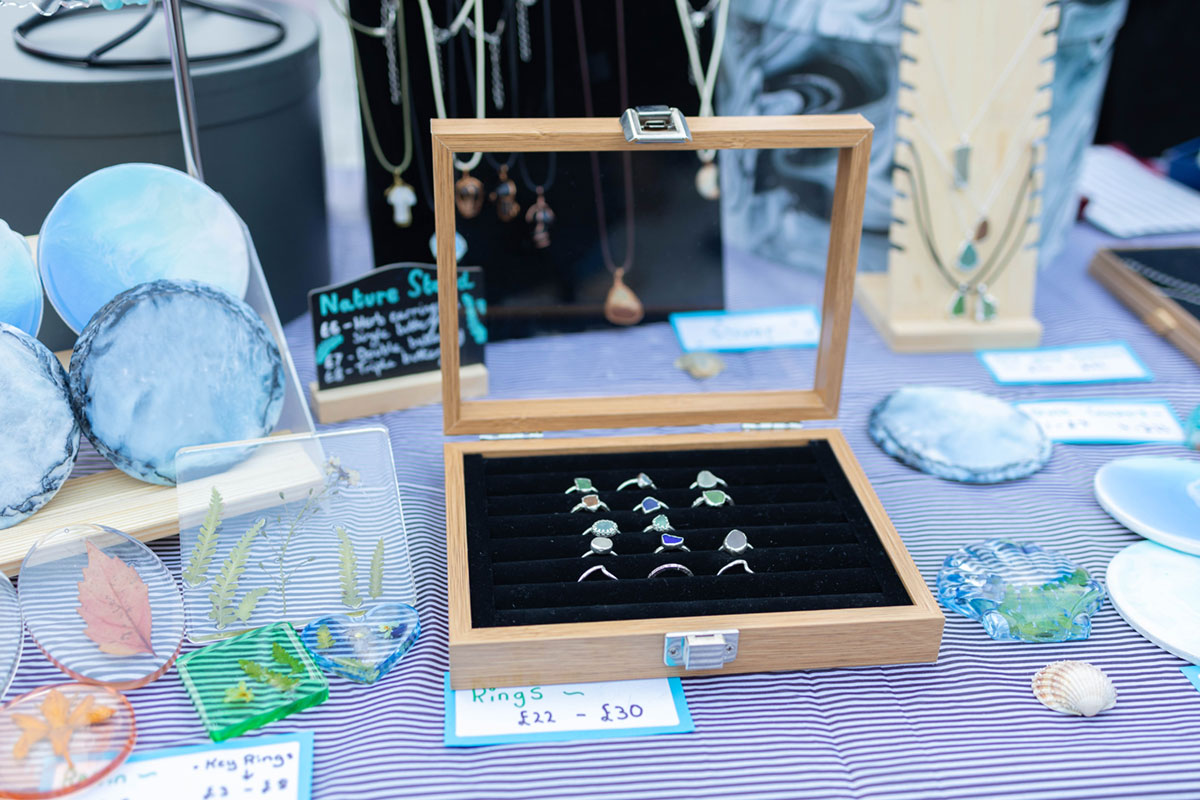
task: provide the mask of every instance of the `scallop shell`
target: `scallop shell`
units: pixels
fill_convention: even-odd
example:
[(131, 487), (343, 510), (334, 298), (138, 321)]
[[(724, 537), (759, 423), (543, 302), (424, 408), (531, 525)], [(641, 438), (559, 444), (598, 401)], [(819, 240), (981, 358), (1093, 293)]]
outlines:
[(1117, 693), (1112, 682), (1102, 670), (1087, 662), (1065, 660), (1051, 663), (1037, 672), (1032, 679), (1033, 693), (1040, 702), (1052, 710), (1071, 715), (1092, 717), (1116, 705)]

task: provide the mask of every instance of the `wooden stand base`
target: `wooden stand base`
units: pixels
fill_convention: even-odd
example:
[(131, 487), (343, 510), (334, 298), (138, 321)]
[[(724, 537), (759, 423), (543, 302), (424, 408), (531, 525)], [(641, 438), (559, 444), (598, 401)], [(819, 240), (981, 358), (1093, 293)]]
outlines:
[[(440, 402), (442, 398), (440, 370), (330, 389), (320, 390), (316, 381), (309, 384), (312, 407), (321, 423), (332, 423)], [(482, 363), (461, 367), (460, 381), (462, 397), (475, 398), (485, 396), (488, 391), (488, 371)]]
[(1015, 348), (1032, 347), (1040, 344), (1042, 325), (1034, 318), (1015, 319), (997, 318), (982, 324), (971, 319), (894, 319), (888, 317), (888, 273), (867, 273), (858, 276), (856, 295), (858, 305), (893, 351), (904, 353), (958, 352), (987, 348)]
[[(10, 576), (16, 575), (25, 556), (31, 547), (47, 534), (70, 526), (96, 524), (113, 527), (145, 543), (179, 533), (181, 512), (191, 518), (203, 514), (209, 500), (209, 490), (177, 493), (176, 487), (145, 483), (114, 469), (82, 477), (69, 479), (49, 503), (28, 519), (0, 532), (0, 570)], [(323, 468), (305, 447), (303, 441), (261, 449), (226, 474), (239, 476), (233, 483), (241, 488), (239, 492), (225, 494), (226, 507), (237, 514), (278, 504), (278, 492), (319, 485), (324, 477)]]

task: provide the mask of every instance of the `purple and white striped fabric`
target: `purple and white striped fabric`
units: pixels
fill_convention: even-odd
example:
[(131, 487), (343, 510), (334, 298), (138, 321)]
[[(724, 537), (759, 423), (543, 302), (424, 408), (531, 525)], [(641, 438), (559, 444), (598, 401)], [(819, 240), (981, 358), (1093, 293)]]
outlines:
[[(368, 688), (332, 678), (329, 702), (269, 727), (271, 732), (305, 729), (315, 731), (314, 798), (457, 798), (838, 798), (869, 800), (1200, 798), (1200, 697), (1178, 670), (1183, 662), (1142, 639), (1106, 603), (1088, 641), (1039, 645), (991, 641), (977, 623), (950, 614), (938, 664), (684, 679), (697, 730), (694, 734), (638, 739), (452, 749), (442, 747), (442, 674), (447, 666), (447, 638), (441, 408), (432, 406), (376, 418), (390, 429), (410, 541), (424, 634), (415, 648), (381, 684)], [(839, 422), (926, 580), (932, 585), (943, 557), (965, 543), (1000, 535), (1034, 540), (1063, 552), (1100, 577), (1115, 552), (1139, 539), (1110, 519), (1092, 499), (1091, 480), (1096, 468), (1114, 457), (1136, 453), (1182, 454), (1178, 446), (1058, 446), (1048, 467), (1028, 480), (985, 488), (943, 482), (894, 463), (868, 440), (866, 414), (879, 399), (902, 383), (937, 383), (987, 391), (1009, 399), (1110, 396), (1166, 398), (1182, 416), (1200, 402), (1198, 367), (1150, 332), (1084, 274), (1087, 259), (1102, 242), (1093, 231), (1078, 229), (1060, 262), (1041, 279), (1037, 309), (1049, 345), (1125, 338), (1156, 375), (1154, 383), (1101, 386), (997, 387), (973, 354), (897, 356), (888, 351), (866, 320), (855, 311)], [(1116, 708), (1094, 719), (1069, 718), (1046, 710), (1031, 697), (1030, 677), (1042, 665), (1063, 658), (1090, 660), (1110, 673), (1121, 694)], [(174, 672), (129, 696), (138, 713), (139, 750), (202, 742), (205, 736)], [(27, 640), (24, 661), (9, 696), (63, 678)], [(305, 383), (314, 374), (307, 319), (288, 326), (297, 364)], [(529, 383), (548, 388), (554, 377), (532, 362), (523, 368)], [(177, 570), (177, 544), (168, 538), (154, 547)], [(751, 379), (750, 387), (774, 388), (764, 373)], [(563, 382), (584, 378), (578, 367)]]

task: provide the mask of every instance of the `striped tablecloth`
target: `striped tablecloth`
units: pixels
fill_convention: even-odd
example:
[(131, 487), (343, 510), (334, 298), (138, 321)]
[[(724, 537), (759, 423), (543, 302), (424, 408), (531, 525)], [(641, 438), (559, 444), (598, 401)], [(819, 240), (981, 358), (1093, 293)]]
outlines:
[[(329, 702), (269, 727), (270, 732), (306, 729), (316, 733), (313, 797), (321, 799), (368, 798), (860, 798), (873, 800), (987, 798), (1200, 798), (1200, 695), (1179, 672), (1183, 662), (1139, 637), (1107, 604), (1095, 619), (1090, 640), (1039, 645), (991, 641), (977, 623), (949, 614), (938, 664), (684, 679), (684, 687), (696, 724), (696, 733), (648, 738), (453, 749), (442, 747), (442, 675), (448, 664), (440, 406), (431, 406), (364, 421), (390, 429), (415, 568), (424, 633), (417, 646), (381, 684), (367, 688), (332, 678)], [(1085, 263), (1102, 240), (1091, 230), (1078, 229), (1060, 262), (1042, 277), (1036, 302), (1047, 346), (1125, 338), (1157, 377), (1153, 383), (1073, 387), (997, 387), (973, 354), (893, 356), (858, 311), (853, 318), (839, 425), (843, 429), (927, 582), (933, 585), (942, 558), (963, 544), (999, 535), (1035, 540), (1064, 552), (1099, 577), (1116, 552), (1139, 539), (1110, 519), (1094, 501), (1090, 483), (1095, 470), (1111, 458), (1138, 453), (1182, 454), (1178, 446), (1058, 446), (1048, 467), (1028, 480), (979, 488), (944, 482), (903, 467), (881, 453), (868, 439), (864, 425), (871, 406), (904, 382), (936, 383), (988, 391), (1010, 399), (1109, 396), (1166, 398), (1182, 417), (1200, 402), (1200, 373), (1193, 363), (1152, 334), (1084, 274)], [(1090, 660), (1110, 673), (1121, 695), (1116, 708), (1094, 719), (1071, 718), (1046, 711), (1030, 694), (1030, 677), (1042, 665), (1063, 658)], [(129, 695), (138, 715), (139, 750), (205, 741), (204, 734), (175, 673)], [(9, 696), (63, 678), (28, 641), (19, 675)], [(306, 319), (288, 326), (297, 366), (305, 383), (314, 374)], [(177, 544), (170, 538), (155, 547), (177, 569)], [(773, 388), (766, 374), (745, 376), (751, 388)], [(554, 379), (543, 372), (528, 379), (546, 389)]]

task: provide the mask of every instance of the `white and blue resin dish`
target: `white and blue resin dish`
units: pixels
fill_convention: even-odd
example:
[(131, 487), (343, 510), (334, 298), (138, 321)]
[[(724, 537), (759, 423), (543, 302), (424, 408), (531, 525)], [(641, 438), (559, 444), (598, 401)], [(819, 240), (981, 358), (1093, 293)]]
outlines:
[(0, 438), (0, 529), (11, 527), (35, 513), (53, 497), (72, 470), (78, 450), (80, 430), (70, 405), (66, 374), (54, 354), (30, 335), (10, 325), (0, 323), (0, 430), (3, 434)]
[(421, 633), (417, 609), (407, 604), (392, 603), (373, 606), (366, 613), (356, 617), (343, 614), (324, 617), (304, 626), (299, 636), (319, 667), (325, 671), (359, 683), (374, 684), (386, 675), (415, 643)]
[(1106, 579), (1114, 607), (1127, 623), (1148, 640), (1167, 651), (1194, 664), (1200, 663), (1200, 558), (1150, 541), (1142, 541), (1127, 547), (1115, 556), (1107, 568)]
[(1194, 555), (1200, 555), (1200, 459), (1193, 459), (1152, 456), (1135, 456), (1113, 460), (1097, 471), (1093, 483), (1095, 495), (1099, 503), (1113, 518), (1132, 531), (1161, 544)]
[(79, 180), (58, 199), (43, 223), (38, 241), (38, 265), (48, 298), (68, 326), (78, 334), (94, 314), (119, 293), (145, 282), (161, 279), (197, 280), (214, 285), (242, 299), (249, 281), (250, 255), (246, 237), (238, 216), (221, 196), (204, 184), (177, 170), (154, 164), (130, 163), (104, 168)]
[[(191, 281), (160, 280), (139, 285), (118, 295), (93, 316), (76, 343), (70, 366), (71, 402), (84, 433), (108, 460), (131, 476), (154, 484), (175, 485), (175, 454), (182, 447), (259, 438), (270, 434), (279, 419), (284, 397), (284, 374), (279, 349), (265, 324), (245, 302), (217, 288)], [(245, 457), (251, 451), (237, 447), (229, 452)]]
[(1090, 635), (1091, 618), (1103, 605), (1106, 590), (1082, 568), (1058, 553), (1031, 542), (1015, 542), (1003, 539), (990, 539), (980, 543), (966, 546), (946, 558), (937, 580), (937, 598), (947, 608), (979, 622), (993, 639), (1032, 642), (1056, 642), (1085, 639)]
[(1002, 400), (979, 392), (945, 387), (908, 386), (898, 389), (878, 404), (870, 414), (869, 432), (874, 441), (887, 453), (903, 463), (937, 477), (968, 483), (995, 483), (1027, 477), (1041, 469), (1051, 457), (1052, 444), (1032, 418)]
[(0, 219), (0, 322), (9, 324), (33, 336), (37, 336), (43, 313), (43, 295), (41, 281), (29, 247), (24, 237), (12, 231), (4, 221)]

